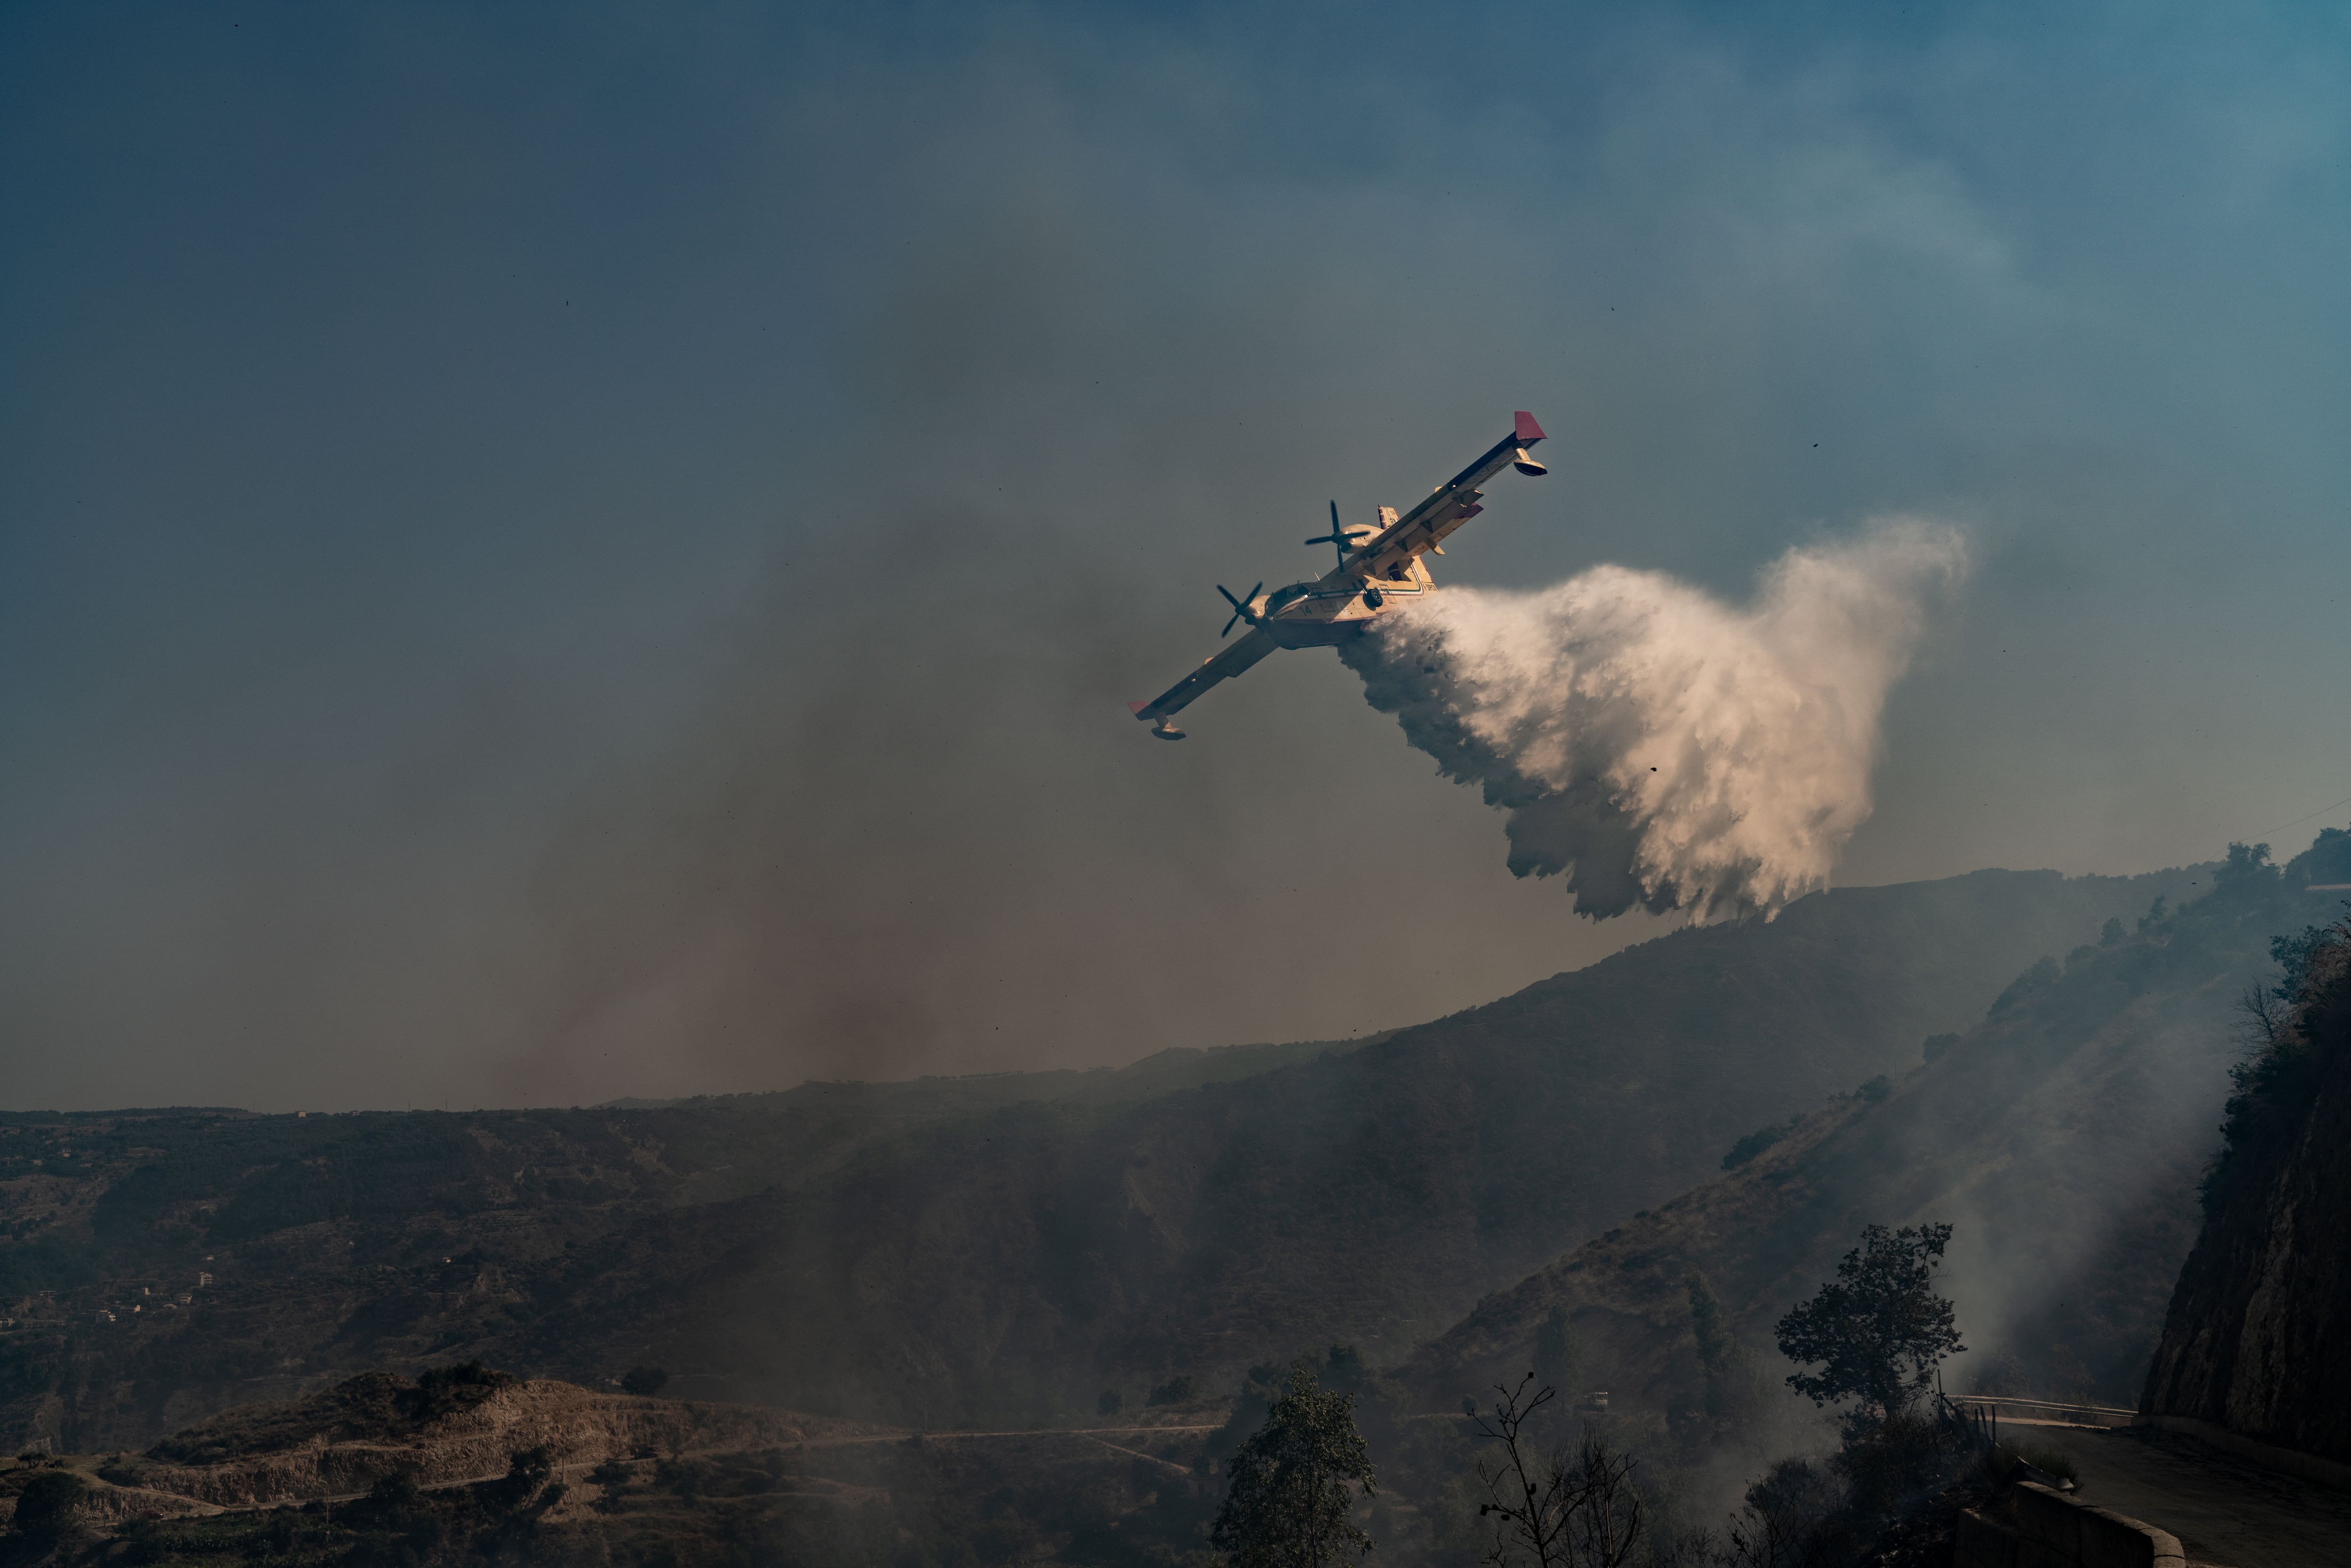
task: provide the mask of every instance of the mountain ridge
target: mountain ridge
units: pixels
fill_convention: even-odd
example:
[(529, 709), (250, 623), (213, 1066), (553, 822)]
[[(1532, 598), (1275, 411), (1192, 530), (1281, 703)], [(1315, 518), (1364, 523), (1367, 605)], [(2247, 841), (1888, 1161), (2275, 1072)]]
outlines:
[(1974, 1015), (2030, 961), (2209, 873), (2189, 867), (2132, 879), (1998, 872), (1800, 900), (1775, 922), (1677, 932), (1486, 1005), (1354, 1046), (1264, 1048), (1293, 1059), (1247, 1077), (1206, 1081), (1240, 1057), (1145, 1058), (1144, 1071), (1073, 1075), (1081, 1093), (1048, 1100), (998, 1080), (805, 1087), (784, 1095), (657, 1110), (310, 1116), (0, 1117), (0, 1424), (13, 1439), (85, 1450), (137, 1443), (225, 1405), (301, 1392), (350, 1371), (465, 1355), (593, 1385), (651, 1360), (696, 1393), (918, 1426), (1040, 1419), (1184, 1375), (1215, 1385), (1262, 1357), (1343, 1338), (1390, 1362), (1561, 1249), (1702, 1178), (1734, 1138), (1915, 1057), (1920, 1037)]

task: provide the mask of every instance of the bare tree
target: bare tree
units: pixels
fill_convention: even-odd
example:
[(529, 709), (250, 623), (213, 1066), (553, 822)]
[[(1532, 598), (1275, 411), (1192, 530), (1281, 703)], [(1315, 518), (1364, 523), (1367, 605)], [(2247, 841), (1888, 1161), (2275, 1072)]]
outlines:
[(2241, 1016), (2235, 1032), (2245, 1055), (2256, 1056), (2277, 1046), (2285, 1037), (2292, 1019), (2293, 1008), (2273, 988), (2248, 985), (2236, 1004)]
[(1479, 1515), (1491, 1522), (1492, 1539), (1481, 1560), (1494, 1568), (1620, 1568), (1632, 1562), (1643, 1532), (1646, 1505), (1631, 1477), (1636, 1460), (1613, 1449), (1588, 1427), (1576, 1445), (1542, 1452), (1527, 1428), (1531, 1418), (1557, 1395), (1550, 1385), (1537, 1386), (1531, 1372), (1514, 1390), (1497, 1385), (1498, 1400), (1489, 1415), (1472, 1414), (1476, 1426), (1500, 1448), (1500, 1463), (1479, 1460), (1476, 1471), (1489, 1496)]
[(1615, 1451), (1587, 1427), (1572, 1460), (1582, 1495), (1570, 1514), (1569, 1542), (1576, 1568), (1619, 1568), (1632, 1562), (1645, 1525), (1645, 1501), (1631, 1478), (1636, 1460), (1630, 1455)]

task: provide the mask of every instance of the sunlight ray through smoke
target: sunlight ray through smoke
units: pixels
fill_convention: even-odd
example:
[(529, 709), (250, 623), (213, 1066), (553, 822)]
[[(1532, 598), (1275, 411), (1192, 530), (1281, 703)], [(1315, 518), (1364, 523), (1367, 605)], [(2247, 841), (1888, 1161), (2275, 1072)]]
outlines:
[(1541, 591), (1447, 589), (1342, 652), (1377, 709), (1396, 714), (1408, 738), (1455, 780), (1481, 786), (1488, 802), (1506, 810), (1513, 873), (1565, 876), (1582, 913), (1605, 917), (1638, 906), (1708, 918), (1775, 911), (1826, 883), (1840, 850), (1872, 810), (1870, 782), (1886, 693), (1906, 670), (1935, 603), (1956, 591), (1968, 568), (1965, 539), (1952, 528), (1894, 517), (1851, 539), (1792, 548), (1768, 568), (1750, 603), (1738, 608), (1667, 575), (1602, 565)]

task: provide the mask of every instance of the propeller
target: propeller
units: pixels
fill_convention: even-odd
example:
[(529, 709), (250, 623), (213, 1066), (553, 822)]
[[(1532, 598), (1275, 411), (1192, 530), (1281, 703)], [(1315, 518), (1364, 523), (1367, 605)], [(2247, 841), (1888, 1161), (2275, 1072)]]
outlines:
[(1356, 538), (1375, 531), (1366, 528), (1343, 528), (1340, 523), (1335, 500), (1331, 501), (1332, 533), (1303, 540), (1309, 545), (1329, 542), (1333, 543), (1337, 553), (1339, 564), (1343, 565), (1349, 549)]
[(1260, 618), (1249, 609), (1263, 586), (1262, 580), (1245, 597), (1238, 599), (1221, 585), (1217, 585), (1217, 591), (1234, 607), (1234, 613), (1220, 632), (1220, 638), (1228, 634), (1234, 624), (1246, 620), (1254, 627)]

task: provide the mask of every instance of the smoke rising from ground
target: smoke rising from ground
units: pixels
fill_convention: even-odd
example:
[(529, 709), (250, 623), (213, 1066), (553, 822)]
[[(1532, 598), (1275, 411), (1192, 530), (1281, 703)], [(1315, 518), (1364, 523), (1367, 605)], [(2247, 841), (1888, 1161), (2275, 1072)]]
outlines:
[(1840, 850), (1869, 814), (1885, 696), (1907, 667), (1935, 603), (1956, 590), (1967, 569), (1966, 543), (1956, 530), (1906, 517), (1881, 522), (1855, 539), (1789, 549), (1766, 570), (1751, 604), (1738, 608), (1663, 573), (1600, 565), (1544, 591), (1451, 589), (1406, 611), (1342, 653), (1377, 709), (1396, 714), (1408, 738), (1455, 780), (1481, 787), (1488, 803), (1506, 810), (1513, 874), (1565, 877), (1580, 914), (1687, 911), (1695, 918), (1765, 914), (1825, 884)]

